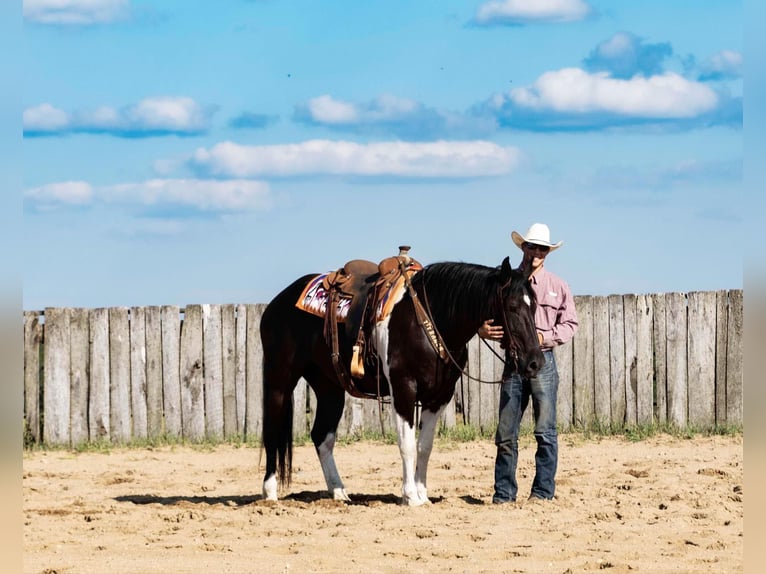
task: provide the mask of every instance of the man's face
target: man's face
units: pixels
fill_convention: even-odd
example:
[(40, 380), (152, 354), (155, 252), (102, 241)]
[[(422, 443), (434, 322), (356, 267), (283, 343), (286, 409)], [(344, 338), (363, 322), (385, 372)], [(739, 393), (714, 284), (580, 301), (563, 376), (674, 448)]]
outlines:
[(523, 249), (525, 256), (531, 263), (533, 271), (534, 270), (540, 267), (543, 263), (545, 258), (551, 249), (546, 246), (539, 245), (532, 243), (525, 242), (523, 245)]

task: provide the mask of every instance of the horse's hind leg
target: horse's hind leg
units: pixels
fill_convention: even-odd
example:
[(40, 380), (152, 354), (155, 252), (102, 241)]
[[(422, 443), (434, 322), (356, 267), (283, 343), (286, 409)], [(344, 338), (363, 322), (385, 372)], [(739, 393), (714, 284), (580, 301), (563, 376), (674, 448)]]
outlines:
[(311, 437), (317, 453), (329, 493), (335, 500), (350, 501), (341, 478), (338, 472), (333, 454), (336, 438), (337, 427), (343, 412), (345, 400), (345, 391), (339, 387), (319, 372), (314, 372), (304, 375), (307, 381), (314, 391), (317, 399), (316, 414), (311, 432)]

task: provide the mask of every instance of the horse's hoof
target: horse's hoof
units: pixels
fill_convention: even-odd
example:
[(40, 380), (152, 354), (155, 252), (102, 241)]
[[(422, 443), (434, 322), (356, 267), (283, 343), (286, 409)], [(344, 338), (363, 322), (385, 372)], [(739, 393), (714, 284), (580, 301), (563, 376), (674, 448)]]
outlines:
[(335, 488), (332, 493), (334, 500), (338, 501), (351, 502), (351, 500), (347, 494), (344, 488)]
[(431, 501), (427, 498), (423, 499), (419, 498), (409, 498), (403, 497), (401, 500), (401, 504), (406, 506), (413, 507), (417, 507), (425, 505), (430, 505)]
[(263, 499), (271, 501), (278, 501), (278, 491), (277, 482), (275, 477), (271, 477), (263, 482)]

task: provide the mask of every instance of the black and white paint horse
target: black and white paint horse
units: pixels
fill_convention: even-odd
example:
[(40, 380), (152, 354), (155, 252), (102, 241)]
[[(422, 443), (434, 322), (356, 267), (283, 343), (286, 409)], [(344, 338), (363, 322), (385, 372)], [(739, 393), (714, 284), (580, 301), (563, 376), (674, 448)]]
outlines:
[[(457, 380), (467, 360), (467, 344), (486, 318), (506, 327), (502, 346), (510, 350), (518, 371), (526, 376), (533, 376), (544, 363), (534, 325), (534, 296), (528, 281), (528, 272), (512, 269), (507, 257), (498, 268), (466, 263), (437, 263), (426, 266), (412, 277), (412, 285), (418, 297), (429, 311), (434, 325), (457, 365), (440, 358), (417, 320), (412, 299), (407, 291), (402, 292), (390, 315), (375, 326), (371, 338), (378, 363), (366, 367), (364, 380), (356, 381), (357, 388), (374, 396), (379, 388), (382, 395), (391, 397), (403, 467), (402, 503), (413, 506), (429, 503), (426, 484), (427, 467), (440, 414), (453, 396)], [(332, 365), (330, 350), (323, 334), (323, 319), (299, 309), (295, 305), (308, 281), (317, 275), (305, 275), (277, 295), (265, 309), (261, 323), (263, 350), (263, 443), (266, 454), (266, 468), (263, 487), (264, 499), (278, 500), (278, 486), (290, 483), (292, 460), (292, 393), (300, 377), (304, 377), (316, 395), (316, 414), (311, 433), (330, 495), (337, 500), (350, 500), (335, 464), (333, 453), (337, 427), (344, 408), (345, 392)], [(351, 343), (339, 327), (340, 353), (348, 359)], [(417, 401), (422, 405), (419, 433), (416, 441), (415, 412)], [(383, 378), (375, 380), (379, 371)]]

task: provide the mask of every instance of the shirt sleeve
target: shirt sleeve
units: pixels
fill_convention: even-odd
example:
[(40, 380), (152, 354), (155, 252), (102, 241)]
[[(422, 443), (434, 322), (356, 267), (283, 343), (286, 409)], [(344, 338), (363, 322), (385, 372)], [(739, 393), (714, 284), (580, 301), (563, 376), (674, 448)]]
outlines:
[(550, 348), (567, 343), (574, 337), (579, 325), (574, 300), (568, 285), (562, 281), (560, 288), (561, 296), (561, 302), (556, 315), (556, 320), (551, 330), (544, 333), (543, 348)]

